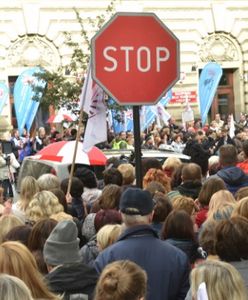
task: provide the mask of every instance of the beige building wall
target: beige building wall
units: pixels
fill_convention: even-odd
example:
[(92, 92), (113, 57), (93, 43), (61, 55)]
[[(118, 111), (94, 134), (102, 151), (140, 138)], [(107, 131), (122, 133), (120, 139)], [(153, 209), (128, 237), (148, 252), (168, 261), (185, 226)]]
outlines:
[[(209, 61), (216, 61), (224, 68), (234, 69), (234, 86), (235, 108), (236, 117), (242, 112), (248, 112), (248, 0), (229, 0), (223, 1), (211, 0), (198, 0), (184, 1), (174, 0), (170, 1), (162, 0), (143, 1), (115, 0), (115, 6), (117, 11), (155, 12), (180, 40), (180, 49), (181, 71), (186, 78), (176, 84), (172, 91), (198, 91), (199, 71)], [(81, 0), (77, 1), (71, 0), (67, 1), (61, 0), (0, 0), (0, 81), (8, 82), (8, 76), (17, 76), (27, 67), (39, 64), (52, 69), (60, 65), (65, 66), (69, 60), (71, 51), (64, 44), (65, 39), (62, 32), (69, 31), (75, 40), (80, 40), (80, 27), (76, 19), (73, 7), (77, 8), (85, 23), (85, 28), (89, 31), (89, 36), (93, 36), (95, 29), (90, 25), (88, 18), (94, 18), (104, 12), (110, 1), (100, 0)], [(168, 105), (168, 111), (179, 119), (185, 103)], [(10, 120), (10, 105), (4, 107), (3, 114)], [(198, 102), (192, 105), (195, 112), (195, 116), (199, 115)]]

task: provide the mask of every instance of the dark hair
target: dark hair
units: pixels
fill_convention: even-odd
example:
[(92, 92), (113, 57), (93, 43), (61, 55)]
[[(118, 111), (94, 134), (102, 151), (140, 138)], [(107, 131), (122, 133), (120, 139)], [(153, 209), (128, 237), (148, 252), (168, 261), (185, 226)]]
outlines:
[(218, 190), (222, 190), (226, 189), (224, 181), (221, 178), (217, 177), (212, 177), (214, 178), (210, 178), (206, 181), (203, 184), (200, 192), (198, 198), (199, 203), (203, 206), (208, 206), (211, 198), (214, 193), (220, 191)]
[(65, 194), (63, 190), (59, 188), (56, 188), (49, 190), (58, 198), (59, 202), (64, 208), (64, 212), (67, 213), (68, 208), (66, 199)]
[(228, 262), (246, 260), (248, 259), (248, 221), (245, 217), (237, 216), (230, 219), (223, 220), (218, 223), (216, 227), (215, 246), (216, 252), (220, 259)]
[(95, 173), (91, 170), (86, 167), (79, 167), (75, 172), (75, 177), (79, 178), (82, 182), (84, 186), (90, 189), (98, 187), (97, 186), (97, 181)]
[(163, 227), (161, 235), (162, 239), (186, 239), (190, 240), (195, 241), (195, 238), (193, 226), (193, 222), (189, 215), (184, 211), (182, 210), (178, 210), (176, 211), (172, 211), (167, 217)]
[(182, 182), (182, 177), (181, 179), (182, 171), (182, 170), (185, 165), (185, 163), (181, 164), (172, 174), (171, 179), (171, 185), (172, 189), (178, 187)]
[(232, 145), (231, 144), (227, 144), (220, 147), (219, 152), (219, 157), (220, 165), (223, 166), (231, 166), (236, 164), (237, 162), (237, 152), (236, 148)]
[(42, 219), (36, 222), (31, 231), (31, 233), (28, 240), (28, 247), (30, 251), (41, 250), (43, 250), (44, 245), (51, 232), (57, 224), (57, 221), (50, 219), (46, 218), (48, 219)]
[(21, 225), (13, 228), (7, 233), (3, 239), (3, 242), (8, 241), (18, 241), (25, 245), (26, 247), (28, 244), (28, 240), (31, 233), (32, 227), (29, 225)]
[(169, 199), (168, 196), (167, 196), (160, 192), (157, 192), (153, 197), (154, 202), (155, 202), (153, 218), (152, 221), (155, 223), (159, 223), (164, 222), (169, 214), (172, 210), (173, 209)]
[(149, 169), (153, 168), (162, 170), (162, 165), (160, 161), (158, 159), (154, 158), (146, 158), (142, 160), (142, 176), (144, 176), (147, 172)]
[(115, 184), (119, 186), (121, 186), (123, 181), (123, 178), (121, 173), (118, 169), (114, 168), (112, 168), (105, 170), (103, 173), (103, 180), (105, 185), (111, 184)]
[(242, 148), (244, 152), (246, 158), (247, 156), (248, 158), (248, 140), (244, 140), (242, 144)]
[[(75, 177), (72, 177), (71, 189), (70, 193), (72, 197), (81, 197), (82, 194), (84, 190), (84, 186), (82, 182), (79, 178)], [(66, 195), (69, 182), (69, 178), (65, 178), (67, 179), (62, 180), (61, 184), (61, 188), (62, 190)]]
[(111, 224), (121, 224), (122, 222), (122, 220), (120, 212), (116, 210), (112, 209), (108, 209), (104, 210), (103, 209), (98, 212), (97, 212), (94, 220), (94, 224), (96, 232), (98, 232), (104, 225)]

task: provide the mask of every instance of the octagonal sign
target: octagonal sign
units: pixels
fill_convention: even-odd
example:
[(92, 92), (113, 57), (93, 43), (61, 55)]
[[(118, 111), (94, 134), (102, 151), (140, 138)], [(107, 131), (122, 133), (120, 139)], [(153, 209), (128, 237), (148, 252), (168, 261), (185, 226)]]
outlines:
[(180, 76), (179, 65), (179, 41), (175, 35), (169, 30), (155, 14), (151, 13), (116, 13), (92, 39), (92, 75), (94, 80), (114, 99), (121, 105), (138, 105), (155, 104), (178, 80)]

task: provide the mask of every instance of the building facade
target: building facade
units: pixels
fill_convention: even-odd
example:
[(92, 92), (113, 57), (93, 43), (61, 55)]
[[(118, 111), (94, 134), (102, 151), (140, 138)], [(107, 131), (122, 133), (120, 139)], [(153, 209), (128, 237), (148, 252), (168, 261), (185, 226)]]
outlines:
[[(175, 118), (180, 119), (187, 98), (195, 112), (195, 117), (199, 116), (198, 94), (199, 74), (207, 62), (214, 61), (220, 64), (223, 69), (223, 75), (210, 111), (210, 117), (219, 112), (224, 118), (232, 112), (238, 120), (241, 112), (248, 113), (248, 4), (246, 0), (227, 1), (211, 0), (193, 0), (189, 1), (179, 0), (155, 0), (151, 1), (145, 0), (115, 0), (114, 5), (116, 11), (154, 12), (180, 40), (180, 61), (181, 79), (173, 88), (173, 98), (168, 106), (168, 110)], [(96, 30), (88, 19), (95, 20), (100, 14), (105, 14), (110, 1), (102, 0), (69, 0), (14, 0), (8, 1), (0, 0), (0, 81), (8, 84), (12, 94), (14, 82), (19, 74), (28, 67), (39, 65), (55, 70), (59, 66), (66, 66), (70, 59), (71, 49), (66, 46), (64, 32), (70, 32), (74, 40), (78, 41), (82, 38), (80, 32), (81, 28), (77, 20), (74, 8), (76, 8), (84, 22), (84, 26), (88, 33), (89, 38), (93, 36)], [(2, 113), (10, 122), (14, 114), (12, 95), (9, 102), (5, 106)], [(82, 39), (82, 47), (87, 48)]]

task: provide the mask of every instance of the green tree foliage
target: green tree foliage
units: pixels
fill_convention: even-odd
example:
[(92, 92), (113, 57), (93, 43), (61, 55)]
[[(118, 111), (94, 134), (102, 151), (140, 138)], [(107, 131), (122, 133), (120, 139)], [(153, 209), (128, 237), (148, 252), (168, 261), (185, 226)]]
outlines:
[[(84, 26), (85, 22), (81, 17), (78, 11), (74, 8), (75, 14), (81, 29), (80, 34), (82, 40), (78, 41), (73, 40), (73, 38), (70, 32), (64, 32), (65, 42), (66, 44), (72, 51), (69, 64), (64, 67), (60, 67), (56, 70), (52, 71), (47, 69), (40, 73), (35, 74), (38, 78), (43, 80), (47, 83), (44, 89), (38, 87), (34, 87), (35, 94), (33, 100), (39, 101), (38, 93), (39, 95), (40, 91), (43, 95), (41, 99), (41, 105), (44, 107), (48, 107), (49, 105), (53, 105), (55, 109), (62, 107), (70, 109), (77, 114), (79, 97), (80, 95), (84, 80), (83, 74), (86, 73), (90, 57), (90, 40)], [(88, 18), (88, 23), (92, 28), (96, 33), (113, 14), (115, 10), (115, 0), (112, 0), (106, 9), (105, 13), (97, 16), (96, 19)], [(114, 109), (122, 110), (123, 108), (116, 104), (112, 104)], [(80, 46), (83, 44), (86, 45), (84, 49)]]

